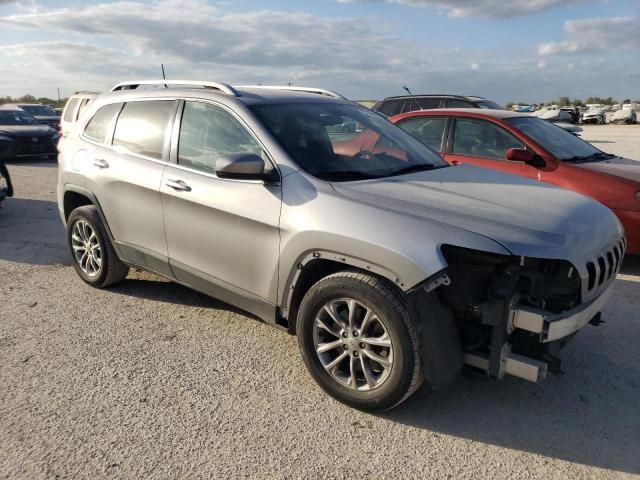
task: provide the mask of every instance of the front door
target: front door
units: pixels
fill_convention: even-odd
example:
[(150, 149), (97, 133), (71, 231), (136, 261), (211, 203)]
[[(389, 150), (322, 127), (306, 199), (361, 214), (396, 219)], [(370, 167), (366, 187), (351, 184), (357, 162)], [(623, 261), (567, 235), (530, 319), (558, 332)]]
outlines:
[(221, 155), (246, 152), (255, 153), (263, 157), (268, 168), (274, 168), (260, 144), (244, 124), (232, 113), (217, 104), (186, 100), (183, 107), (177, 144), (176, 162), (167, 166), (162, 179), (161, 188), (165, 220), (165, 228), (171, 267), (177, 280), (263, 317), (275, 311), (279, 249), (279, 225), (281, 205), (281, 185), (267, 185), (261, 181), (245, 181), (218, 178), (215, 173), (216, 161)]
[(527, 148), (524, 144), (501, 126), (488, 121), (476, 118), (465, 118), (457, 117), (454, 123), (452, 137), (444, 158), (450, 163), (458, 162), (471, 164), (529, 178), (538, 180), (539, 169), (519, 161), (506, 160), (506, 151), (511, 148), (522, 149)]

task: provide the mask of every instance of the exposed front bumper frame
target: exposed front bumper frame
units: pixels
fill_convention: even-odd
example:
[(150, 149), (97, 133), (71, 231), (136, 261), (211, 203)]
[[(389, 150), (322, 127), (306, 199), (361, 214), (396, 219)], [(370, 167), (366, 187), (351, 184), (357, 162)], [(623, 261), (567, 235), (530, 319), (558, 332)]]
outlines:
[(580, 305), (574, 309), (558, 314), (551, 314), (548, 312), (528, 307), (519, 307), (513, 310), (510, 322), (512, 330), (517, 328), (531, 332), (540, 334), (540, 342), (545, 343), (557, 340), (576, 332), (585, 326), (602, 308), (609, 298), (613, 290), (613, 281), (610, 286), (600, 295), (591, 301)]

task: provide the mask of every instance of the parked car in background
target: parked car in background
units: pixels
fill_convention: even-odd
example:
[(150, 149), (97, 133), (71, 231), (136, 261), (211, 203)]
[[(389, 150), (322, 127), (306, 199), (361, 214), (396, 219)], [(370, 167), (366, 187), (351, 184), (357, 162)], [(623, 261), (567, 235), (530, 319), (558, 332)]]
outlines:
[(611, 123), (633, 124), (637, 122), (637, 114), (636, 110), (629, 108), (624, 108), (616, 111), (611, 118)]
[[(377, 113), (337, 96), (208, 82), (152, 80), (119, 84), (93, 101), (71, 132), (60, 140), (58, 204), (73, 265), (84, 282), (99, 288), (124, 280), (131, 265), (152, 271), (227, 302), (297, 335), (302, 357), (311, 375), (326, 392), (348, 405), (367, 410), (388, 410), (408, 398), (424, 380), (433, 388), (441, 388), (453, 379), (465, 363), (497, 379), (509, 374), (536, 382), (544, 378), (553, 354), (598, 314), (609, 295), (626, 247), (622, 227), (611, 211), (592, 199), (555, 187), (469, 165), (451, 167), (439, 155)], [(607, 275), (601, 276), (590, 270), (605, 261)], [(172, 88), (135, 89), (139, 86), (166, 85)]]
[[(450, 163), (465, 163), (526, 177), (559, 186), (594, 198), (614, 211), (624, 226), (628, 237), (628, 253), (640, 254), (640, 162), (605, 153), (586, 142), (548, 122), (532, 116), (505, 111), (444, 110), (436, 112), (418, 112), (396, 116), (389, 119), (438, 152)], [(553, 204), (543, 202), (539, 208), (556, 208)]]
[(606, 115), (604, 109), (599, 107), (591, 107), (581, 115), (580, 121), (585, 124), (599, 124), (601, 125), (606, 123)]
[(61, 127), (61, 132), (63, 135), (67, 133), (71, 127), (72, 127), (89, 104), (100, 92), (80, 91), (73, 94), (68, 100), (65, 106), (62, 114), (60, 123)]
[(514, 105), (511, 109), (515, 112), (526, 113), (534, 111), (532, 106), (530, 105)]
[(536, 116), (544, 120), (554, 123), (573, 123), (573, 117), (571, 113), (556, 106), (551, 106), (542, 109), (535, 113)]
[(19, 158), (36, 157), (45, 156), (54, 157), (58, 154), (56, 148), (59, 137), (58, 131), (41, 123), (31, 115), (18, 107), (5, 105), (0, 108), (0, 160), (7, 160)]
[(0, 159), (0, 207), (5, 198), (13, 196), (13, 188), (10, 177), (9, 172), (4, 162)]
[(560, 110), (569, 113), (571, 119), (569, 123), (576, 124), (579, 122), (580, 116), (580, 112), (577, 106), (564, 106), (566, 107), (561, 107)]
[(51, 127), (59, 130), (60, 126), (60, 117), (51, 106), (40, 104), (17, 103), (15, 104), (8, 104), (6, 105), (19, 108), (30, 114), (37, 119), (40, 123), (48, 125)]
[(445, 108), (467, 108), (500, 109), (504, 108), (493, 102), (482, 97), (474, 96), (448, 95), (404, 95), (400, 96), (389, 97), (376, 103), (371, 109), (389, 116), (412, 111)]

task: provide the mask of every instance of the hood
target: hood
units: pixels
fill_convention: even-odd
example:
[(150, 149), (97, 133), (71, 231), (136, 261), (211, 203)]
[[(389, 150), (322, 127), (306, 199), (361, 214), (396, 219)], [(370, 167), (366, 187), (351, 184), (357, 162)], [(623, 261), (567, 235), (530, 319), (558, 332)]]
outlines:
[(60, 117), (58, 116), (47, 116), (37, 115), (33, 115), (35, 118), (41, 121), (45, 121), (49, 123), (55, 122), (59, 122), (60, 121)]
[(57, 131), (46, 125), (0, 125), (0, 134), (16, 137), (43, 137), (53, 135)]
[(634, 181), (640, 183), (640, 161), (637, 161), (620, 157), (615, 157), (608, 159), (594, 162), (576, 163), (572, 163), (571, 165), (576, 167), (604, 173)]
[(578, 133), (583, 131), (583, 129), (579, 126), (570, 123), (562, 122), (556, 122), (555, 125), (559, 127), (572, 133)]
[(590, 109), (585, 112), (584, 111), (583, 117), (590, 116), (599, 116), (604, 115), (604, 110), (596, 108), (597, 109)]
[[(565, 259), (584, 267), (585, 259), (594, 257), (606, 246), (618, 240), (623, 229), (613, 213), (603, 205), (585, 196), (550, 185), (469, 165), (460, 165), (446, 168), (389, 178), (332, 184), (337, 193), (383, 208), (464, 229), (492, 239), (502, 245), (514, 255), (542, 258)], [(453, 236), (451, 243), (456, 244)]]

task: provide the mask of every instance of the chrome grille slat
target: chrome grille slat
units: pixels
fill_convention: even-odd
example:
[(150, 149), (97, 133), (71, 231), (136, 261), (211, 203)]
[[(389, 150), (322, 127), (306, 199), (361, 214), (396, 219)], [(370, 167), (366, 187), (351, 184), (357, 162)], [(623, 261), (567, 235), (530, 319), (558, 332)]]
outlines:
[(587, 274), (585, 285), (583, 287), (583, 293), (586, 298), (594, 295), (615, 279), (615, 277), (621, 268), (624, 256), (624, 251), (626, 247), (626, 239), (623, 235), (615, 245), (601, 252), (595, 257), (587, 261), (585, 265)]

